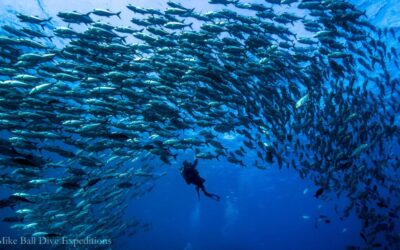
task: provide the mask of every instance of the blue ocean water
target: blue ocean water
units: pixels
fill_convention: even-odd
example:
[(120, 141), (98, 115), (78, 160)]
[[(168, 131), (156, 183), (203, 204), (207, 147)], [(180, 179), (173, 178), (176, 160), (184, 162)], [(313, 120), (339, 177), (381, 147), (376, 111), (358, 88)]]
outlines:
[[(291, 249), (343, 249), (348, 245), (361, 243), (359, 237), (360, 223), (353, 215), (341, 222), (333, 210), (332, 204), (318, 200), (313, 195), (316, 189), (314, 185), (307, 181), (302, 181), (294, 171), (269, 169), (262, 171), (255, 169), (246, 169), (234, 168), (230, 165), (218, 162), (199, 162), (199, 170), (202, 175), (207, 178), (206, 185), (210, 191), (218, 193), (223, 199), (218, 203), (203, 196), (198, 201), (194, 188), (185, 184), (179, 174), (174, 169), (170, 170), (168, 175), (158, 182), (153, 192), (148, 194), (139, 201), (133, 202), (131, 210), (141, 218), (152, 222), (153, 228), (148, 232), (140, 233), (135, 237), (123, 240), (124, 247), (130, 245), (138, 249)], [(320, 215), (326, 215), (332, 221), (328, 224), (318, 220)]]
[[(127, 216), (133, 215), (152, 226), (144, 232), (139, 231), (132, 237), (122, 237), (113, 243), (113, 249), (133, 249), (137, 250), (154, 249), (166, 250), (173, 249), (195, 250), (210, 249), (270, 249), (275, 250), (318, 249), (344, 249), (349, 245), (363, 244), (359, 235), (361, 223), (354, 214), (344, 219), (340, 218), (335, 211), (335, 204), (340, 205), (342, 200), (333, 196), (328, 196), (323, 199), (315, 199), (314, 194), (318, 188), (311, 181), (301, 179), (296, 171), (289, 169), (280, 169), (274, 164), (264, 170), (235, 166), (223, 160), (200, 160), (198, 167), (200, 173), (206, 180), (205, 184), (208, 190), (221, 196), (221, 200), (217, 202), (202, 196), (198, 199), (194, 187), (186, 184), (179, 172), (183, 159), (193, 160), (192, 154), (179, 156), (170, 166), (160, 166), (159, 170), (168, 174), (156, 181), (153, 191), (129, 202)], [(92, 0), (83, 2), (42, 0), (22, 2), (2, 0), (3, 7), (1, 11), (5, 16), (0, 21), (3, 24), (12, 22), (14, 12), (21, 12), (46, 16), (55, 16), (59, 10), (74, 10), (85, 12), (97, 7), (120, 10), (133, 1), (120, 1)], [(362, 10), (366, 10), (371, 22), (378, 27), (399, 27), (400, 23), (399, 11), (400, 5), (399, 1), (352, 1)], [(135, 5), (144, 7), (165, 8), (166, 4), (164, 0), (150, 1), (136, 0)], [(190, 7), (207, 11), (218, 7), (208, 5), (205, 0), (186, 3)], [(0, 235), (19, 235), (1, 222)], [(112, 19), (113, 24), (120, 24), (126, 22), (123, 13), (121, 19)], [(260, 3), (264, 1), (250, 1)]]

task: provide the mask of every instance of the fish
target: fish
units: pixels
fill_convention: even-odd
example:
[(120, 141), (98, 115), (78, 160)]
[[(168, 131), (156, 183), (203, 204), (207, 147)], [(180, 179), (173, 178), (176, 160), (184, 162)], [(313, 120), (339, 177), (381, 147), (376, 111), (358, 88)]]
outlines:
[(324, 188), (320, 187), (322, 188), (320, 188), (315, 192), (314, 196), (317, 198), (318, 198), (323, 194), (324, 190)]
[(165, 23), (164, 27), (165, 27), (169, 29), (179, 29), (179, 30), (184, 28), (186, 27), (190, 27), (192, 30), (192, 27), (193, 23), (187, 24), (182, 23), (178, 22), (169, 22)]
[(98, 16), (102, 16), (107, 17), (116, 16), (120, 19), (121, 19), (120, 14), (122, 13), (121, 11), (117, 12), (113, 12), (108, 9), (94, 9), (94, 10), (90, 12)]
[(368, 147), (368, 144), (362, 144), (355, 149), (353, 151), (351, 154), (352, 157), (358, 156), (360, 154)]
[(44, 30), (44, 25), (52, 20), (52, 17), (46, 18), (41, 18), (38, 16), (26, 15), (21, 13), (17, 13), (16, 15), (18, 19), (22, 22), (25, 22), (33, 24), (37, 24), (41, 26)]
[(301, 98), (297, 101), (295, 106), (296, 108), (297, 109), (301, 107), (306, 103), (309, 101), (309, 94), (307, 94)]
[(52, 86), (52, 84), (48, 83), (43, 83), (45, 84), (41, 84), (33, 88), (29, 93), (30, 95), (37, 94), (41, 92), (45, 91), (51, 88)]

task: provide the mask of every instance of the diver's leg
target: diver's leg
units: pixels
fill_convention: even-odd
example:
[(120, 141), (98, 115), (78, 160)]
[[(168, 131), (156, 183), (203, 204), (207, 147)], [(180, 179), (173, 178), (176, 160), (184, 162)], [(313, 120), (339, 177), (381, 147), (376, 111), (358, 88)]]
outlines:
[(206, 190), (203, 184), (202, 186), (200, 186), (201, 189), (205, 196), (210, 197), (211, 196)]
[(220, 197), (218, 195), (207, 192), (204, 186), (205, 185), (201, 186), (201, 188), (203, 192), (205, 195), (205, 196), (210, 197), (210, 198), (215, 200), (218, 201), (220, 200)]

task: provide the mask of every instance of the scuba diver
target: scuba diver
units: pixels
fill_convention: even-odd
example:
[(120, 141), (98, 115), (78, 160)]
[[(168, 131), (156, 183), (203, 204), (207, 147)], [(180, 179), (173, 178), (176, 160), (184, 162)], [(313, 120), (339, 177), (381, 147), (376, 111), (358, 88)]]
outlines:
[(183, 167), (181, 169), (181, 174), (185, 180), (187, 184), (194, 184), (196, 187), (197, 195), (200, 200), (200, 196), (199, 192), (200, 188), (203, 191), (204, 195), (208, 197), (217, 201), (221, 200), (220, 199), (218, 195), (207, 192), (204, 185), (205, 179), (201, 178), (198, 171), (196, 168), (198, 161), (198, 159), (196, 159), (193, 164), (192, 164), (185, 160), (183, 163)]

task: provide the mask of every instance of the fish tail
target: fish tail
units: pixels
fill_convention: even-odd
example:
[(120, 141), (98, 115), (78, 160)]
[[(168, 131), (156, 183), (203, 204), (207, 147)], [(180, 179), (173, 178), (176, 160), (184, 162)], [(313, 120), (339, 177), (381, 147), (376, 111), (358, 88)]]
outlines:
[(65, 135), (61, 137), (65, 140), (71, 140), (72, 139), (72, 135), (67, 136)]
[(17, 150), (16, 150), (14, 146), (11, 146), (11, 149), (13, 153), (19, 154)]
[(367, 17), (366, 12), (368, 11), (364, 10), (362, 15), (366, 17)]
[(120, 16), (121, 12), (122, 11), (120, 11), (116, 13), (116, 16), (120, 19), (122, 18)]

